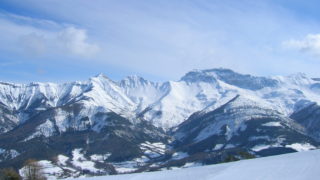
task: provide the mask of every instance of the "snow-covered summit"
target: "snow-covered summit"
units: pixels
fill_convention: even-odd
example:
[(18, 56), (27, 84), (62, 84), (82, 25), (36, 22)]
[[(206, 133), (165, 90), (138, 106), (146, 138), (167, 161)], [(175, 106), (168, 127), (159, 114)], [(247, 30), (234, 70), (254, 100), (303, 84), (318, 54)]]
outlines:
[(147, 80), (142, 77), (135, 75), (131, 75), (133, 76), (128, 76), (124, 78), (124, 79), (119, 82), (119, 85), (123, 87), (127, 87), (134, 88), (140, 86), (145, 86), (149, 84), (157, 84), (153, 82)]
[(236, 86), (240, 88), (252, 90), (258, 90), (267, 87), (275, 87), (279, 84), (278, 83), (277, 81), (271, 78), (252, 76), (253, 75), (242, 74), (235, 72), (229, 69), (219, 68), (218, 69), (196, 70), (192, 71), (188, 73), (183, 77), (182, 76), (181, 80), (192, 82), (197, 82), (201, 81), (206, 82), (216, 82), (217, 79), (222, 81), (228, 84)]
[(121, 114), (129, 118), (138, 116), (154, 123), (154, 125), (165, 128), (170, 128), (177, 125), (185, 120), (193, 113), (208, 108), (216, 108), (229, 100), (236, 95), (241, 95), (241, 97), (248, 97), (269, 106), (288, 116), (293, 112), (298, 109), (313, 102), (320, 103), (320, 86), (319, 82), (307, 77), (305, 74), (300, 73), (288, 76), (262, 77), (238, 73), (229, 69), (217, 68), (218, 69), (194, 70), (187, 73), (178, 81), (170, 81), (162, 83), (154, 82), (150, 81), (138, 76), (129, 76), (118, 82), (112, 80), (103, 74), (99, 74), (86, 81), (60, 84), (50, 83), (34, 83), (26, 84), (0, 83), (0, 105), (14, 111), (18, 111), (21, 123), (27, 120), (35, 110), (39, 111), (51, 108), (63, 106), (67, 104), (78, 102), (84, 104), (88, 107), (95, 107)]

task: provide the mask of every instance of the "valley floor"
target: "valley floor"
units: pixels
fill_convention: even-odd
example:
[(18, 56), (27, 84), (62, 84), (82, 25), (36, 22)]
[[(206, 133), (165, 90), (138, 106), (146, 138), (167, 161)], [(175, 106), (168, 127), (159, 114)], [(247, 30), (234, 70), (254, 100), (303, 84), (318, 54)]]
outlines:
[(141, 173), (121, 175), (105, 176), (100, 177), (82, 178), (78, 179), (91, 180), (169, 180), (173, 179), (194, 180), (230, 180), (234, 179), (239, 180), (246, 180), (250, 179), (255, 180), (304, 180), (319, 179), (320, 175), (320, 150), (314, 150), (312, 151), (308, 151), (260, 158), (249, 160), (245, 160), (234, 162), (215, 165), (196, 167), (174, 170), (170, 170), (154, 172)]

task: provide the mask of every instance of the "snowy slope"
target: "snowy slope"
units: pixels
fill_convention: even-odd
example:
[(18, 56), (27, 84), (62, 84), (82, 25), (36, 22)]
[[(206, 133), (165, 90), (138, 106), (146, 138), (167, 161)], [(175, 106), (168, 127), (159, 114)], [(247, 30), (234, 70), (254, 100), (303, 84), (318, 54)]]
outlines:
[[(247, 127), (246, 122), (255, 119), (260, 119), (264, 118), (277, 119), (275, 120), (281, 119), (281, 114), (275, 110), (271, 109), (265, 104), (261, 104), (258, 102), (238, 95), (231, 100), (227, 103), (215, 111), (211, 112), (209, 110), (210, 108), (205, 109), (205, 111), (201, 111), (196, 115), (200, 117), (193, 117), (178, 126), (175, 137), (178, 140), (182, 139), (180, 131), (187, 131), (183, 134), (189, 133), (194, 135), (197, 127), (196, 124), (201, 124), (202, 129), (193, 140), (193, 143), (198, 142), (207, 138), (213, 135), (217, 135), (221, 134), (221, 133), (225, 135), (227, 140), (230, 140), (234, 135), (238, 134), (242, 131), (245, 131)], [(192, 126), (188, 125), (189, 122), (192, 123), (192, 121), (196, 121), (193, 126)], [(191, 129), (184, 130), (184, 126), (191, 127)], [(285, 118), (283, 117), (283, 123), (287, 123)], [(222, 129), (226, 128), (225, 131)]]
[(91, 78), (87, 81), (83, 82), (75, 82), (62, 84), (46, 83), (15, 84), (4, 83), (0, 83), (0, 100), (3, 105), (14, 110), (21, 112), (25, 110), (31, 110), (38, 111), (45, 110), (49, 108), (61, 106), (79, 101), (86, 103), (92, 106), (101, 106), (116, 112), (129, 112), (134, 110), (133, 106), (134, 106), (133, 102), (123, 93), (121, 88), (114, 82), (105, 76), (100, 74), (100, 75)]
[(210, 70), (196, 70), (188, 73), (178, 81), (170, 81), (163, 84), (167, 90), (166, 95), (149, 106), (144, 113), (144, 117), (148, 120), (153, 121), (155, 125), (166, 128), (174, 127), (182, 122), (195, 112), (210, 107), (211, 110), (216, 108), (227, 102), (237, 95), (247, 97), (278, 111), (287, 117), (294, 112), (315, 102), (319, 104), (320, 100), (320, 95), (317, 86), (320, 83), (300, 73), (288, 76), (264, 77), (259, 77), (248, 75), (243, 75), (227, 69), (212, 69)]
[(152, 180), (164, 180), (162, 179), (171, 180), (177, 179), (192, 180), (196, 179), (203, 180), (228, 180), (232, 179), (243, 180), (253, 179), (266, 180), (297, 180), (318, 179), (320, 172), (318, 168), (320, 165), (320, 150), (315, 150), (313, 151), (309, 151), (268, 157), (249, 160), (244, 160), (228, 163), (198, 167), (194, 167), (183, 169), (166, 171), (130, 174), (126, 175), (121, 175), (85, 178), (79, 178), (86, 180), (133, 180), (137, 179)]
[(144, 78), (137, 76), (128, 76), (122, 80), (118, 83), (125, 93), (137, 106), (136, 112), (139, 113), (146, 108), (151, 104), (159, 100), (160, 100), (160, 98), (166, 94), (167, 90), (161, 83), (157, 83), (146, 80)]
[(210, 107), (204, 110), (193, 114), (193, 115), (174, 129), (173, 134), (174, 140), (172, 144), (175, 148), (183, 152), (187, 152), (190, 156), (205, 152), (214, 154), (220, 151), (242, 151), (251, 152), (256, 155), (263, 156), (290, 152), (299, 150), (294, 146), (297, 145), (314, 149), (318, 146), (317, 142), (306, 134), (304, 127), (279, 112), (275, 109), (270, 108), (269, 104), (262, 104), (259, 101), (238, 95), (228, 102), (220, 107), (213, 110)]
[[(83, 115), (87, 115), (90, 117), (90, 121), (94, 121), (93, 116), (98, 112), (114, 112), (128, 118), (135, 117), (135, 112), (136, 106), (117, 84), (103, 75), (99, 75), (91, 78), (87, 81), (83, 82), (75, 82), (62, 84), (46, 83), (15, 84), (5, 83), (0, 83), (0, 111), (4, 111), (8, 112), (0, 115), (0, 122), (9, 123), (17, 125), (24, 123), (41, 113), (52, 109), (53, 108), (57, 108), (56, 116), (53, 118), (59, 122), (63, 122), (67, 121), (69, 116), (75, 116), (74, 113), (70, 113), (62, 112), (61, 107), (65, 107), (74, 104), (80, 104), (82, 108), (78, 114)], [(70, 124), (63, 123), (65, 127), (60, 127), (63, 129), (69, 128)], [(13, 128), (15, 126), (11, 126), (3, 130), (3, 133)], [(78, 118), (80, 119), (84, 116)]]

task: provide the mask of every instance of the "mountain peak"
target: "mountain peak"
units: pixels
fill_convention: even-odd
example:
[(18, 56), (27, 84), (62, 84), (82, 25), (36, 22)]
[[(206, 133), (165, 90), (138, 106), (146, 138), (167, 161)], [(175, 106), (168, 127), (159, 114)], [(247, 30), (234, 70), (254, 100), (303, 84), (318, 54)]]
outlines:
[(213, 76), (213, 75), (225, 73), (234, 74), (239, 74), (234, 71), (230, 69), (220, 67), (220, 68), (204, 69), (194, 69), (191, 71), (187, 73), (186, 73), (185, 77), (186, 75), (197, 74), (209, 74)]
[(205, 70), (201, 70), (195, 69), (185, 74), (180, 80), (180, 81), (193, 82), (198, 82), (200, 81), (212, 83), (216, 82), (216, 75), (208, 72)]
[(180, 81), (193, 82), (203, 82), (216, 83), (218, 79), (219, 80), (223, 82), (240, 88), (252, 90), (256, 90), (261, 89), (265, 87), (273, 87), (277, 86), (278, 82), (275, 80), (270, 78), (254, 76), (246, 74), (241, 74), (233, 71), (233, 70), (222, 68), (213, 68), (215, 69), (199, 70), (194, 70), (188, 73), (180, 79), (182, 80)]
[(131, 75), (129, 76), (128, 76), (121, 80), (119, 83), (121, 87), (132, 87), (143, 86), (149, 84), (154, 84), (154, 83), (145, 79), (144, 78), (137, 75)]
[(108, 78), (109, 79), (105, 74), (101, 73), (98, 74), (92, 77), (97, 78)]
[(313, 80), (311, 78), (307, 77), (308, 76), (304, 73), (298, 72), (299, 73), (292, 74), (288, 76), (287, 77), (288, 80), (292, 82), (291, 83), (298, 85), (307, 85), (311, 84)]
[(299, 72), (292, 74), (287, 77), (294, 78), (304, 79), (308, 78), (306, 74), (307, 73), (305, 73)]
[(188, 81), (192, 80), (201, 81), (211, 82), (215, 80), (212, 79), (220, 79), (220, 77), (243, 75), (230, 69), (219, 67), (221, 68), (216, 68), (200, 70), (201, 69), (195, 69), (189, 72), (182, 77), (181, 80)]
[(97, 75), (90, 78), (90, 81), (96, 81), (103, 82), (107, 81), (110, 82), (114, 82), (104, 74), (102, 73), (100, 73), (98, 74)]
[(226, 68), (219, 67), (221, 68), (215, 68), (202, 70), (202, 72), (208, 72), (206, 73), (211, 72), (213, 72), (218, 74), (221, 73), (236, 73), (236, 72), (230, 69)]
[(146, 81), (143, 77), (136, 75), (128, 75), (130, 76), (126, 76), (123, 80), (127, 80), (140, 81)]

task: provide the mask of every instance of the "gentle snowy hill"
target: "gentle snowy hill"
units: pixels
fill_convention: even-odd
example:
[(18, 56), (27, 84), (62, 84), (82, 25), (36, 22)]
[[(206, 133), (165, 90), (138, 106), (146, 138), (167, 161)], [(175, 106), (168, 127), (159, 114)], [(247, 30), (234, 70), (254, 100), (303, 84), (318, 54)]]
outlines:
[(85, 180), (134, 180), (138, 179), (149, 180), (173, 180), (177, 179), (190, 180), (234, 180), (232, 179), (241, 180), (246, 180), (250, 179), (259, 180), (304, 180), (319, 179), (320, 175), (319, 167), (320, 165), (320, 150), (314, 150), (305, 152), (293, 153), (249, 160), (243, 160), (235, 162), (213, 165), (198, 167), (193, 167), (185, 169), (173, 170), (166, 170), (158, 172), (138, 173), (134, 174), (109, 176), (86, 178), (78, 178)]

